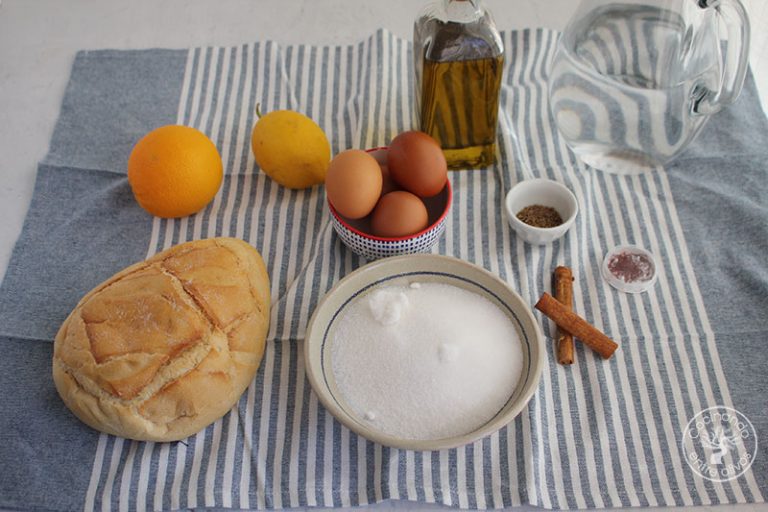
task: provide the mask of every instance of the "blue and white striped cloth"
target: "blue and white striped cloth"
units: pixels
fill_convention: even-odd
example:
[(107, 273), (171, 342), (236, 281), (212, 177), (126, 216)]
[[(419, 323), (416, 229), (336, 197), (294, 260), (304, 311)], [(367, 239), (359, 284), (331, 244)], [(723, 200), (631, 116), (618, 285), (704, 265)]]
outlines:
[[(481, 509), (529, 504), (550, 508), (586, 508), (763, 502), (768, 489), (768, 450), (761, 444), (753, 468), (737, 480), (720, 483), (698, 478), (684, 460), (681, 433), (693, 415), (713, 405), (733, 406), (751, 418), (759, 436), (768, 433), (765, 307), (758, 302), (768, 296), (766, 178), (768, 127), (750, 83), (738, 105), (713, 120), (695, 147), (673, 166), (635, 177), (598, 173), (575, 160), (558, 137), (547, 109), (547, 68), (558, 34), (544, 29), (505, 32), (506, 70), (502, 92), (497, 164), (489, 170), (452, 172), (454, 203), (445, 234), (434, 251), (475, 262), (502, 277), (531, 304), (550, 287), (551, 271), (560, 263), (572, 267), (575, 277), (574, 308), (621, 344), (614, 357), (606, 362), (578, 345), (575, 364), (565, 368), (549, 358), (537, 394), (515, 422), (487, 438), (459, 449), (436, 452), (401, 451), (373, 444), (343, 428), (319, 404), (304, 374), (302, 340), (313, 306), (336, 281), (365, 262), (346, 249), (332, 230), (322, 187), (296, 192), (277, 186), (255, 167), (249, 143), (257, 103), (263, 112), (292, 108), (313, 117), (328, 135), (334, 151), (386, 145), (395, 134), (414, 126), (410, 43), (383, 30), (359, 44), (347, 46), (280, 46), (271, 41), (217, 49), (81, 52), (76, 59), (50, 152), (40, 168), (30, 213), (0, 292), (0, 417), (0, 509), (163, 510), (204, 507), (263, 508), (360, 505), (395, 498)], [(266, 353), (256, 378), (231, 413), (198, 434), (178, 443), (137, 442), (96, 433), (81, 424), (60, 404), (50, 381), (51, 341), (61, 321), (83, 293), (120, 268), (180, 242), (214, 236), (233, 236), (247, 240), (262, 252), (272, 281), (273, 312)], [(123, 172), (130, 147), (145, 131), (171, 122), (198, 127), (218, 145), (227, 175), (214, 202), (200, 214), (178, 220), (151, 219), (134, 203)], [(549, 246), (530, 246), (516, 239), (502, 216), (503, 195), (517, 180), (544, 176), (566, 183), (577, 196), (582, 209), (569, 236)], [(610, 288), (600, 277), (599, 264), (608, 248), (634, 242), (651, 250), (661, 262), (658, 282), (648, 294), (624, 295)], [(553, 326), (542, 320), (549, 341)]]

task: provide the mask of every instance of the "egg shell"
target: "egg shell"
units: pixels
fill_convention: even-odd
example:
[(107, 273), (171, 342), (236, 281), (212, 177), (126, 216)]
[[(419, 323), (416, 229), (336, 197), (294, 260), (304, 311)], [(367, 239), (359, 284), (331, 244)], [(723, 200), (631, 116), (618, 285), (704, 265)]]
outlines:
[(379, 164), (383, 166), (387, 164), (388, 153), (388, 149), (384, 147), (375, 149), (371, 150), (368, 150), (367, 153), (374, 157)]
[(401, 190), (401, 187), (396, 183), (392, 177), (388, 167), (386, 164), (380, 165), (383, 180), (381, 196), (385, 195), (390, 192), (394, 191)]
[(387, 162), (388, 154), (388, 149), (384, 148), (380, 148), (367, 152), (377, 160), (381, 169), (383, 181), (381, 195), (383, 195), (396, 190), (401, 190), (401, 188), (393, 179), (389, 170)]
[(445, 157), (437, 141), (425, 133), (418, 131), (408, 131), (400, 134), (394, 138), (389, 147), (388, 156), (388, 165), (392, 178), (404, 189), (424, 198), (433, 196), (439, 193), (443, 188), (447, 179), (447, 165)]
[(373, 210), (381, 194), (383, 180), (381, 170), (378, 163), (374, 157), (361, 150), (347, 150), (335, 156), (329, 165), (325, 183), (328, 199), (338, 213), (351, 219), (358, 219), (366, 216)]
[(394, 191), (382, 196), (378, 202), (373, 212), (371, 221), (372, 231), (375, 236), (389, 238), (409, 236), (419, 232), (426, 228), (428, 224), (428, 212), (423, 202), (418, 196), (406, 191)]

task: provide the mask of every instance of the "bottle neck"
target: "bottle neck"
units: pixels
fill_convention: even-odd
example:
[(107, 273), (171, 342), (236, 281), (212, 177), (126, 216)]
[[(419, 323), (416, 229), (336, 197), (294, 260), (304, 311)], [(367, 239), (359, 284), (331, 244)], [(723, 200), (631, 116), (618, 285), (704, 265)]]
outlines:
[(445, 12), (447, 16), (447, 21), (462, 23), (472, 22), (478, 20), (483, 14), (483, 8), (481, 4), (481, 0), (443, 0)]

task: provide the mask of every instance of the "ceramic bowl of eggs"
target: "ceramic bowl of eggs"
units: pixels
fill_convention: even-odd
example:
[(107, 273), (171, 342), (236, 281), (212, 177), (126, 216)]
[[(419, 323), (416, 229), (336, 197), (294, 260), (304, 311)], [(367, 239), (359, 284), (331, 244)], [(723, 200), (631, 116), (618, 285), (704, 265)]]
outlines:
[(334, 230), (346, 246), (359, 255), (368, 260), (397, 255), (428, 252), (444, 232), (447, 217), (452, 201), (452, 190), (447, 175), (446, 161), (439, 145), (432, 137), (420, 131), (407, 131), (393, 138), (389, 146), (365, 151), (353, 149), (341, 152), (330, 162), (325, 182), (328, 205)]

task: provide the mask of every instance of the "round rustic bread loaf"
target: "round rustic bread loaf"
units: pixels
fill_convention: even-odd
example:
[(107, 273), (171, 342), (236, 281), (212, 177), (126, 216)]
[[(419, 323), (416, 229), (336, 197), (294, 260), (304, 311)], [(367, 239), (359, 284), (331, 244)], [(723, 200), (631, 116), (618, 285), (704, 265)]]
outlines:
[(57, 390), (67, 406), (84, 423), (103, 432), (137, 440), (166, 441), (179, 440), (194, 434), (225, 414), (236, 402), (252, 380), (262, 358), (269, 320), (270, 297), (268, 276), (261, 255), (247, 243), (233, 238), (215, 238), (180, 244), (123, 270), (95, 288), (81, 300), (60, 328), (54, 343), (53, 376)]

